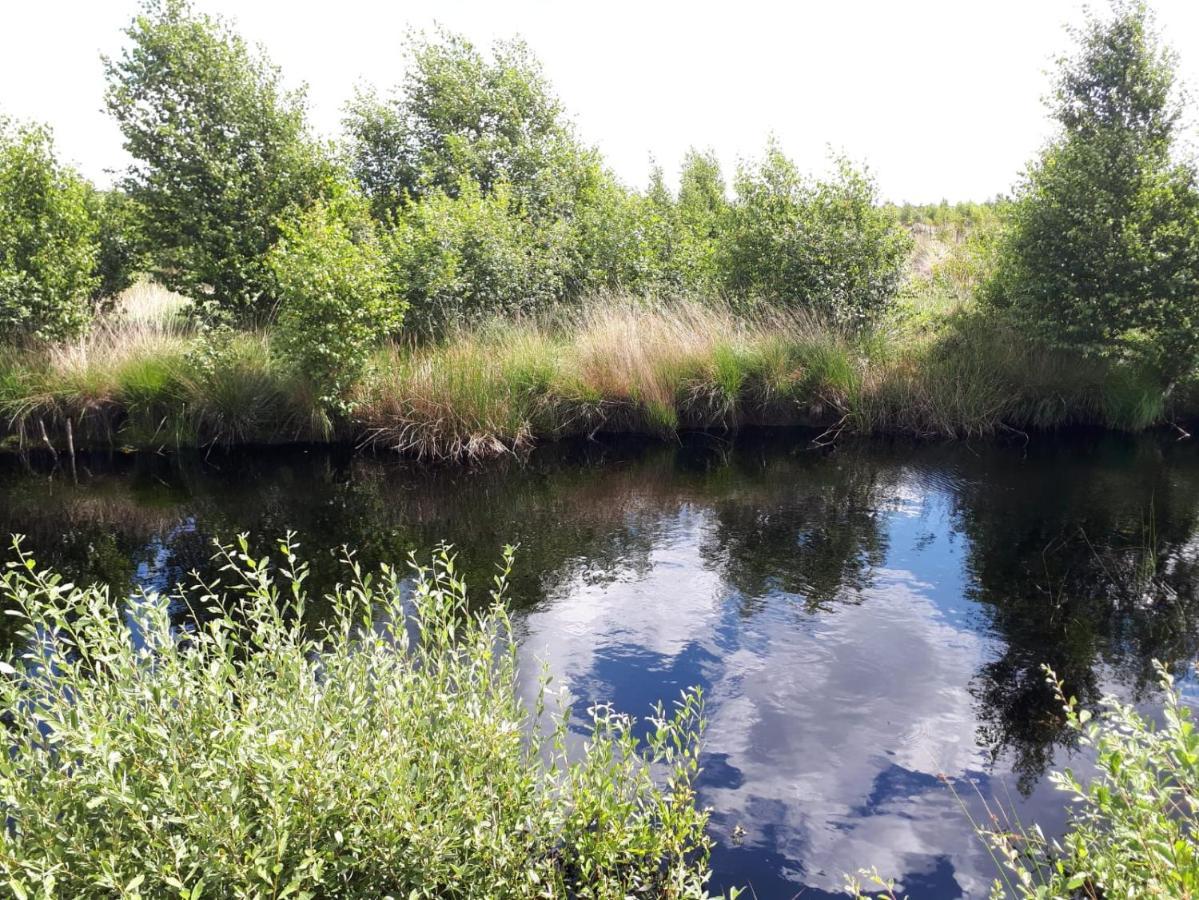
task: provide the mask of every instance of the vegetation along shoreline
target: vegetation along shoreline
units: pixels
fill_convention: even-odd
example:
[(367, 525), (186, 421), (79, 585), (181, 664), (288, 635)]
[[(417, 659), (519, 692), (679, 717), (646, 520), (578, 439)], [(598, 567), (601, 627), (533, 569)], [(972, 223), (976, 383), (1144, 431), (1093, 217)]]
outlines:
[(1057, 131), (1006, 196), (990, 202), (899, 206), (882, 201), (868, 169), (835, 155), (823, 173), (804, 174), (774, 140), (726, 179), (713, 153), (695, 149), (684, 158), (675, 188), (656, 167), (644, 188), (625, 186), (579, 136), (529, 48), (517, 39), (483, 50), (450, 31), (410, 37), (405, 79), (388, 93), (365, 88), (347, 105), (341, 142), (323, 142), (308, 125), (304, 94), (285, 87), (280, 70), (225, 22), (181, 0), (150, 0), (131, 19), (122, 52), (105, 60), (106, 102), (134, 162), (112, 190), (98, 190), (58, 159), (47, 127), (0, 119), (0, 447), (168, 449), (316, 441), (366, 445), (433, 460), (486, 457), (562, 436), (803, 424), (838, 433), (971, 437), (1082, 425), (1128, 430), (1170, 425), (1185, 433), (1199, 416), (1199, 318), (1193, 311), (1199, 275), (1199, 185), (1185, 147), (1174, 57), (1156, 39), (1146, 7), (1122, 2), (1078, 31), (1076, 56), (1061, 61), (1047, 106)]

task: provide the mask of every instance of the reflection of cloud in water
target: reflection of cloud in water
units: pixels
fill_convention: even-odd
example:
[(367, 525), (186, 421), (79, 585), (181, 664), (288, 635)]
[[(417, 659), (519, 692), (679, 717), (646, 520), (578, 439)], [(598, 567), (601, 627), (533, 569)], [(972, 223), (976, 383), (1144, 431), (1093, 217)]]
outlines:
[[(740, 824), (748, 831), (747, 844), (760, 840), (754, 809), (765, 802), (773, 805), (771, 836), (786, 835), (784, 844), (770, 848), (790, 859), (820, 860), (820, 869), (803, 872), (804, 882), (831, 891), (842, 885), (843, 874), (866, 864), (897, 875), (927, 870), (944, 854), (959, 862), (977, 857), (979, 848), (952, 796), (938, 781), (939, 772), (958, 779), (983, 766), (975, 741), (972, 700), (965, 688), (984, 650), (977, 638), (947, 626), (907, 573), (882, 570), (861, 605), (842, 606), (809, 629), (782, 629), (772, 615), (751, 624), (753, 649), (730, 658), (723, 682), (713, 692), (710, 751), (724, 754), (745, 780), (741, 789), (707, 791), (705, 799), (717, 809), (719, 828)], [(972, 895), (990, 882), (989, 867), (975, 874), (957, 869), (958, 883)], [(726, 704), (718, 702), (726, 691), (737, 698)]]
[[(648, 571), (597, 584), (581, 572), (552, 592), (552, 601), (521, 620), (522, 650), (525, 658), (547, 662), (557, 681), (581, 692), (592, 677), (596, 656), (634, 644), (640, 652), (669, 660), (697, 640), (713, 653), (718, 650), (712, 638), (722, 604), (721, 579), (706, 566), (698, 551), (701, 535), (707, 526), (707, 517), (684, 508), (650, 553)], [(535, 667), (525, 666), (526, 674)]]
[[(546, 660), (557, 680), (583, 699), (614, 698), (621, 709), (635, 714), (689, 683), (704, 683), (709, 719), (702, 801), (714, 807), (713, 830), (725, 845), (735, 824), (747, 830), (743, 849), (720, 852), (759, 856), (745, 873), (762, 875), (762, 864), (771, 859), (782, 878), (831, 892), (843, 887), (843, 874), (871, 864), (888, 873), (956, 881), (969, 896), (984, 893), (995, 873), (952, 794), (937, 780), (940, 773), (964, 780), (985, 767), (984, 754), (976, 747), (973, 701), (966, 687), (987, 650), (985, 639), (949, 625), (918, 581), (906, 571), (878, 569), (875, 586), (859, 595), (862, 601), (816, 615), (804, 614), (802, 599), (782, 592), (767, 597), (759, 614), (747, 618), (738, 614), (739, 600), (701, 550), (710, 516), (684, 509), (653, 549), (648, 572), (598, 586), (580, 578), (561, 586), (553, 600), (522, 621), (524, 659)], [(524, 676), (531, 681), (536, 666), (526, 663)]]

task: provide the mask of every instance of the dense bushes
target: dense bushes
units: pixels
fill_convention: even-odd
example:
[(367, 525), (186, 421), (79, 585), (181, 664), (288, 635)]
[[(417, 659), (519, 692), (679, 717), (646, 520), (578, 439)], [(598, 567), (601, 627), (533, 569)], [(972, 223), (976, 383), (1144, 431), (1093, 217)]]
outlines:
[(487, 316), (531, 312), (546, 308), (564, 297), (563, 247), (554, 229), (542, 228), (514, 213), (511, 188), (502, 182), (485, 194), (475, 182), (464, 179), (454, 197), (438, 188), (421, 201), (399, 211), (382, 239), (389, 257), (394, 288), (411, 306), (410, 326), (423, 335), (437, 334), (466, 322), (478, 321)]
[(774, 304), (809, 308), (847, 325), (858, 326), (877, 316), (895, 294), (903, 274), (909, 243), (890, 216), (878, 209), (873, 183), (843, 160), (838, 161), (836, 178), (822, 182), (805, 179), (776, 146), (771, 145), (758, 167), (744, 167), (736, 180), (736, 200), (732, 207), (730, 233), (727, 237), (725, 282), (735, 295), (757, 296)]
[(871, 181), (842, 161), (833, 180), (805, 179), (775, 146), (761, 164), (742, 170), (730, 202), (715, 158), (692, 151), (684, 161), (677, 196), (656, 170), (647, 191), (630, 190), (602, 167), (595, 151), (580, 145), (532, 55), (523, 44), (499, 42), (489, 57), (458, 36), (442, 33), (435, 42), (420, 37), (411, 44), (411, 67), (406, 81), (387, 101), (365, 92), (352, 104), (347, 120), (351, 170), (372, 200), (374, 212), (385, 226), (396, 225), (391, 241), (414, 326), (429, 333), (485, 313), (525, 312), (603, 291), (664, 296), (722, 296), (808, 307), (855, 326), (874, 315), (896, 294), (907, 243), (892, 218), (879, 210)]
[(90, 298), (99, 281), (94, 274), (99, 251), (96, 222), (89, 207), (90, 186), (72, 171), (56, 160), (49, 131), (39, 127), (18, 126), (0, 118), (0, 337), (19, 338), (59, 339), (79, 334), (86, 328), (90, 314)]
[(1168, 384), (1192, 367), (1199, 342), (1199, 192), (1194, 165), (1176, 161), (1174, 141), (1180, 110), (1174, 90), (1174, 58), (1157, 44), (1144, 3), (1118, 1), (1109, 20), (1091, 19), (1079, 36), (1078, 57), (1063, 62), (1052, 107), (1062, 133), (1031, 169), (1012, 208), (996, 272), (985, 294), (993, 306), (1012, 311), (1032, 334), (1058, 344), (1097, 354), (1139, 357), (1157, 366)]
[[(602, 705), (590, 711), (585, 744), (566, 752), (571, 716), (519, 698), (516, 654), (503, 602), (504, 574), (488, 600), (470, 605), (454, 558), (442, 552), (407, 591), (390, 568), (369, 575), (350, 567), (318, 630), (306, 621), (308, 569), (285, 541), (276, 559), (250, 555), (245, 544), (221, 550), (221, 581), (123, 603), (98, 587), (73, 587), (21, 555), (0, 580), (0, 598), (23, 625), (20, 656), (0, 666), (0, 703), (10, 750), (0, 756), (6, 826), (0, 833), (0, 881), (14, 897), (281, 897), (532, 898), (704, 898), (709, 840), (693, 797), (703, 719), (698, 694), (688, 693), (668, 712), (660, 709), (642, 726)], [(184, 629), (171, 622), (177, 609), (191, 609), (197, 620)]]

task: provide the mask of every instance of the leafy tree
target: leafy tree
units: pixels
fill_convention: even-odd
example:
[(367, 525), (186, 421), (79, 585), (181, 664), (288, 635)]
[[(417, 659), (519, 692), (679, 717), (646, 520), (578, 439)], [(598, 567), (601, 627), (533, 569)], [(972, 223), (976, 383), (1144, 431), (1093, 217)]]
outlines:
[(1041, 338), (1088, 352), (1149, 360), (1170, 382), (1192, 365), (1199, 340), (1199, 198), (1194, 165), (1175, 160), (1174, 147), (1180, 112), (1173, 55), (1159, 44), (1145, 4), (1116, 0), (1109, 19), (1090, 18), (1077, 35), (1078, 53), (1061, 63), (1051, 107), (1062, 132), (1027, 173), (1014, 203), (994, 276), (983, 294), (993, 306), (1011, 311)]
[(562, 298), (565, 291), (563, 272), (569, 263), (565, 255), (566, 230), (560, 224), (541, 228), (514, 213), (512, 192), (502, 181), (487, 194), (473, 181), (465, 178), (454, 195), (438, 190), (397, 213), (394, 227), (383, 237), (395, 287), (410, 305), (409, 325), (423, 335), (436, 334), (461, 323), (478, 320), (488, 315), (530, 312)]
[(96, 262), (97, 287), (94, 292), (94, 298), (101, 301), (114, 297), (131, 285), (138, 274), (147, 268), (148, 262), (144, 240), (141, 236), (140, 223), (136, 206), (129, 196), (120, 190), (89, 192), (89, 206), (91, 214), (97, 223), (99, 244)]
[(94, 274), (98, 251), (96, 223), (89, 211), (90, 186), (80, 176), (57, 160), (50, 131), (39, 126), (18, 126), (0, 118), (0, 338), (62, 339), (81, 333), (89, 321), (91, 309), (89, 300), (99, 281)]
[(725, 184), (719, 163), (713, 152), (702, 153), (693, 149), (686, 154), (681, 168), (676, 217), (678, 232), (677, 264), (681, 271), (683, 281), (692, 292), (703, 295), (719, 289), (721, 239), (728, 224), (729, 206)]
[(371, 347), (401, 325), (406, 304), (396, 295), (387, 271), (387, 260), (375, 236), (366, 201), (345, 189), (329, 202), (319, 201), (304, 212), (291, 216), (282, 223), (280, 239), (267, 256), (267, 264), (276, 281), (280, 304), (273, 339), (273, 347), (321, 392), (320, 403), (328, 410), (345, 411), (349, 389), (365, 369)]
[(440, 30), (434, 39), (415, 33), (409, 40), (410, 63), (405, 81), (385, 100), (372, 91), (360, 93), (350, 105), (345, 123), (350, 138), (351, 172), (371, 198), (377, 215), (385, 216), (410, 198), (418, 199), (439, 191), (454, 198), (465, 181), (473, 182), (484, 195), (506, 184), (514, 208), (527, 215), (540, 215), (570, 204), (578, 181), (593, 154), (579, 147), (537, 60), (520, 40), (496, 42), (489, 57), (460, 35)]
[(117, 59), (106, 59), (108, 109), (117, 120), (134, 163), (123, 185), (142, 212), (144, 236), (154, 251), (156, 275), (169, 286), (243, 318), (265, 312), (270, 300), (265, 254), (279, 235), (278, 218), (289, 206), (305, 207), (326, 189), (330, 175), (329, 166), (306, 132), (303, 94), (282, 89), (279, 72), (261, 52), (252, 51), (226, 22), (194, 12), (187, 0), (148, 0), (126, 31), (130, 44)]
[(741, 167), (735, 182), (736, 195), (721, 253), (725, 284), (731, 293), (776, 304), (809, 308), (851, 327), (861, 325), (882, 310), (894, 297), (901, 280), (909, 244), (908, 237), (878, 205), (875, 186), (868, 176), (839, 159), (834, 179), (819, 182), (802, 176), (793, 163), (772, 142), (763, 160), (755, 167)]
[(591, 182), (580, 192), (570, 223), (571, 267), (567, 275), (570, 294), (576, 296), (612, 291), (642, 294), (677, 291), (681, 285), (681, 273), (675, 258), (677, 231), (674, 203), (658, 169), (652, 171), (650, 189), (644, 194), (628, 189), (606, 171), (597, 169)]

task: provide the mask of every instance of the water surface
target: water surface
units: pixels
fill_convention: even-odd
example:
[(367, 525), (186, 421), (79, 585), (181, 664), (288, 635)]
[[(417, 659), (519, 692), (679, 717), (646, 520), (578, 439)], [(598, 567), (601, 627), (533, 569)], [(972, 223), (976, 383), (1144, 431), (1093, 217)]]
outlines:
[(1005, 445), (867, 443), (814, 452), (804, 434), (725, 440), (695, 436), (669, 446), (632, 442), (576, 444), (542, 450), (528, 460), (476, 468), (427, 468), (386, 458), (298, 450), (187, 457), (87, 457), (76, 471), (12, 458), (0, 460), (0, 533), (22, 531), (39, 558), (77, 580), (101, 579), (126, 592), (136, 584), (165, 587), (208, 562), (212, 540), (245, 531), (260, 548), (291, 528), (314, 563), (314, 584), (332, 584), (341, 571), (329, 547), (349, 543), (366, 562), (401, 559), (453, 541), (473, 582), (483, 588), (504, 543), (520, 543), (512, 592), (526, 680), (532, 685), (541, 659), (583, 707), (604, 699), (637, 716), (691, 684), (703, 686), (709, 721), (700, 801), (712, 808), (714, 886), (750, 885), (760, 898), (842, 896), (843, 874), (873, 864), (919, 898), (984, 897), (996, 870), (967, 822), (1001, 806), (1054, 832), (1063, 824), (1063, 800), (1044, 777), (1047, 768), (1079, 763), (1039, 667), (1048, 662), (1088, 704), (1109, 691), (1154, 709), (1152, 658), (1162, 659), (1184, 675), (1199, 649), (1195, 584), (1199, 517), (1199, 445), (1166, 437), (1072, 436)]

